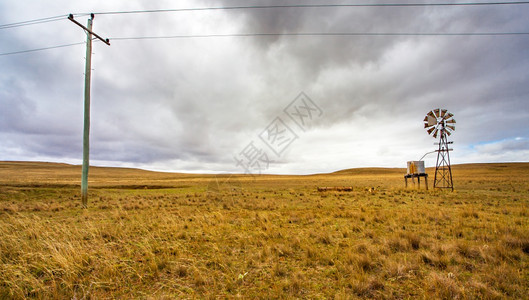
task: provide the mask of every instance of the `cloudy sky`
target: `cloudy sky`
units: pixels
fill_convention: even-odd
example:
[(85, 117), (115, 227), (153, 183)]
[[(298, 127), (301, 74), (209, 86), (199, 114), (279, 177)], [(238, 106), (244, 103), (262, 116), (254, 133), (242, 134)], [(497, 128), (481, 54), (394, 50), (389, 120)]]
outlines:
[[(193, 172), (245, 172), (245, 168), (254, 173), (307, 174), (356, 167), (405, 167), (407, 160), (417, 160), (425, 153), (434, 150), (436, 140), (425, 132), (422, 121), (427, 112), (437, 107), (449, 109), (457, 121), (451, 158), (453, 163), (529, 161), (529, 35), (413, 35), (423, 33), (529, 33), (529, 4), (511, 5), (439, 6), (391, 6), (229, 9), (127, 14), (95, 14), (94, 32), (112, 41), (110, 46), (94, 41), (92, 61), (91, 165), (137, 167), (154, 170)], [(0, 160), (21, 160), (81, 163), (85, 45), (0, 56)], [(322, 4), (330, 1), (232, 1), (73, 1), (67, 0), (27, 1), (5, 0), (0, 2), (0, 25), (74, 13), (79, 22), (86, 24), (88, 16), (82, 13), (255, 5)], [(58, 21), (0, 29), (0, 54), (83, 42), (86, 36), (81, 28), (64, 17)], [(368, 35), (291, 35), (300, 33), (363, 33)], [(427, 167), (435, 164), (435, 154), (425, 157)], [(355, 3), (336, 0), (333, 4)], [(165, 37), (154, 39), (136, 39), (141, 37)], [(390, 3), (378, 1), (366, 1), (361, 3)], [(402, 0), (391, 3), (411, 3)]]

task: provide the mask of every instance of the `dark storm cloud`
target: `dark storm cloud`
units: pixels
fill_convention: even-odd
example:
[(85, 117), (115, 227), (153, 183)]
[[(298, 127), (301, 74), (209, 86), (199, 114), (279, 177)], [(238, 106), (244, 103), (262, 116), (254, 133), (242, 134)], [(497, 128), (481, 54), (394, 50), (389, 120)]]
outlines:
[[(170, 154), (175, 158), (199, 157), (208, 162), (216, 155), (226, 153), (225, 147), (233, 145), (234, 137), (226, 136), (226, 130), (236, 132), (246, 120), (234, 118), (234, 115), (247, 116), (241, 112), (244, 105), (237, 104), (238, 99), (244, 98), (243, 88), (237, 82), (242, 77), (231, 70), (233, 63), (221, 61), (219, 54), (225, 56), (230, 54), (215, 52), (208, 44), (198, 45), (204, 51), (196, 57), (194, 44), (186, 46), (184, 42), (177, 50), (168, 53), (163, 47), (128, 47), (129, 45), (118, 44), (104, 53), (113, 60), (112, 68), (99, 67), (98, 72), (100, 78), (94, 85), (95, 92), (98, 96), (93, 105), (94, 112), (93, 131), (94, 135), (102, 138), (108, 143), (120, 144), (123, 139), (135, 145), (153, 143), (157, 147), (126, 147), (136, 152), (133, 157), (148, 157), (163, 160)], [(169, 47), (175, 44), (171, 41), (163, 44)], [(130, 61), (130, 57), (144, 57)]]
[[(380, 37), (277, 37), (270, 39), (256, 39), (250, 40), (255, 48), (267, 54), (283, 57), (290, 67), (299, 69), (296, 75), (306, 77), (305, 83), (309, 85), (317, 84), (320, 75), (327, 70), (335, 68), (344, 68), (359, 72), (375, 70), (373, 78), (369, 78), (369, 86), (359, 86), (353, 82), (348, 83), (349, 88), (344, 87), (338, 95), (330, 97), (338, 110), (347, 102), (369, 98), (380, 101), (380, 104), (393, 106), (397, 101), (399, 106), (404, 106), (408, 99), (420, 98), (427, 94), (444, 94), (456, 89), (460, 89), (480, 83), (484, 86), (496, 83), (492, 77), (499, 71), (518, 67), (520, 63), (527, 64), (527, 56), (520, 50), (528, 47), (527, 38), (511, 37), (399, 37), (384, 36)], [(378, 7), (354, 8), (297, 9), (260, 9), (228, 13), (236, 15), (242, 14), (245, 22), (244, 29), (253, 32), (275, 32), (279, 33), (312, 32), (435, 32), (516, 31), (525, 31), (529, 29), (523, 17), (524, 12), (515, 8), (412, 8)], [(376, 74), (388, 61), (384, 61), (388, 52), (405, 43), (410, 43), (411, 47), (405, 50), (409, 52), (390, 59), (410, 61), (392, 74)], [(408, 57), (416, 54), (415, 49), (425, 45), (433, 47), (415, 57)], [(458, 103), (459, 99), (449, 100), (434, 99), (430, 102)], [(515, 87), (501, 87), (513, 91), (523, 88), (518, 82)], [(525, 71), (510, 76), (527, 76)], [(274, 52), (274, 47), (279, 47), (280, 51)], [(230, 1), (225, 4), (235, 5)], [(476, 102), (482, 99), (471, 99)]]
[[(323, 125), (330, 126), (342, 121), (364, 118), (403, 124), (415, 119), (420, 127), (420, 120), (425, 113), (434, 107), (446, 107), (455, 113), (459, 122), (456, 138), (458, 142), (473, 143), (488, 139), (499, 139), (507, 134), (514, 136), (529, 136), (528, 127), (529, 114), (526, 103), (529, 92), (527, 82), (528, 57), (523, 49), (528, 49), (529, 41), (525, 36), (429, 37), (381, 37), (282, 37), (249, 40), (249, 44), (267, 59), (260, 67), (264, 69), (279, 60), (284, 68), (277, 72), (269, 71), (268, 75), (279, 79), (269, 79), (277, 89), (284, 83), (302, 87), (320, 102), (326, 113)], [(526, 18), (528, 9), (523, 7), (423, 8), (400, 8), (307, 9), (297, 10), (251, 10), (242, 12), (245, 30), (256, 32), (420, 32), (528, 32), (529, 28)], [(283, 74), (286, 70), (295, 78), (289, 80)], [(371, 130), (365, 127), (357, 129)]]

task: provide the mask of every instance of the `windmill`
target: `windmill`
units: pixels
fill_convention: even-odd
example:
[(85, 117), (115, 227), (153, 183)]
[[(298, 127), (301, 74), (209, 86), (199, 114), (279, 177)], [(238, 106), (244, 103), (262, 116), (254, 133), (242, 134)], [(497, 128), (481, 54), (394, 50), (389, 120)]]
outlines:
[(453, 144), (453, 142), (446, 139), (450, 136), (455, 129), (455, 125), (456, 121), (453, 117), (454, 115), (445, 109), (434, 109), (429, 112), (424, 119), (424, 126), (429, 134), (436, 138), (439, 136), (439, 140), (437, 154), (437, 158), (434, 182), (434, 188), (450, 188), (453, 192), (453, 182), (450, 161), (449, 151), (454, 150), (449, 148), (449, 144)]

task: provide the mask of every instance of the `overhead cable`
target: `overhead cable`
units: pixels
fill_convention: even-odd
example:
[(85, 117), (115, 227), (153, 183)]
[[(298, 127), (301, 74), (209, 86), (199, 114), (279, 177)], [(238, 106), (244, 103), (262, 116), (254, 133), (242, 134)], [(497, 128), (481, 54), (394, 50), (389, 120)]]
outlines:
[(18, 51), (5, 53), (0, 53), (0, 56), (4, 56), (11, 55), (26, 53), (40, 51), (54, 49), (67, 47), (84, 44), (87, 42), (78, 42), (80, 43), (76, 43), (66, 44), (60, 45), (34, 49)]
[(136, 10), (124, 11), (117, 11), (95, 12), (93, 14), (100, 15), (132, 14), (149, 13), (180, 12), (191, 11), (225, 10), (261, 9), (293, 8), (339, 8), (352, 7), (350, 8), (359, 7), (417, 7), (440, 6), (480, 6), (503, 5), (518, 5), (529, 4), (529, 1), (510, 1), (506, 2), (474, 2), (452, 3), (446, 3), (442, 2), (436, 3), (383, 3), (361, 4), (304, 4), (282, 5), (263, 5), (241, 6), (202, 7), (167, 9)]

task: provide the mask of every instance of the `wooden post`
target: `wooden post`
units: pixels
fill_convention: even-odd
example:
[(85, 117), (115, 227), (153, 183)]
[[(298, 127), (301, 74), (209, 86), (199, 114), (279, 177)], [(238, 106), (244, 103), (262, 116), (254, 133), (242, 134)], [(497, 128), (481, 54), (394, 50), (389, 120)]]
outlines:
[(87, 208), (88, 175), (89, 169), (89, 142), (90, 120), (90, 95), (91, 73), (91, 66), (92, 44), (92, 31), (93, 15), (88, 21), (87, 27), (88, 31), (86, 32), (87, 36), (85, 75), (84, 102), (84, 118), (83, 141), (83, 155), (82, 176), (81, 189), (82, 207)]
[(87, 27), (84, 26), (75, 20), (73, 14), (69, 14), (68, 19), (82, 28), (86, 32), (87, 38), (85, 76), (84, 103), (84, 115), (83, 138), (83, 159), (82, 170), (81, 191), (82, 207), (87, 208), (88, 177), (89, 165), (89, 142), (90, 120), (90, 94), (91, 72), (92, 39), (93, 36), (105, 43), (105, 44), (110, 45), (109, 39), (104, 39), (92, 31), (92, 27), (94, 16), (94, 14), (91, 14)]

